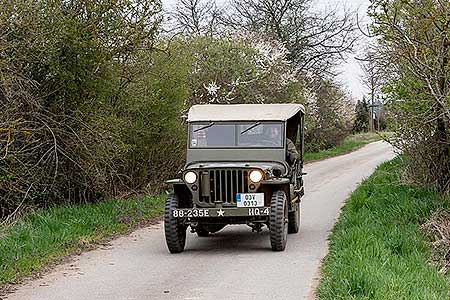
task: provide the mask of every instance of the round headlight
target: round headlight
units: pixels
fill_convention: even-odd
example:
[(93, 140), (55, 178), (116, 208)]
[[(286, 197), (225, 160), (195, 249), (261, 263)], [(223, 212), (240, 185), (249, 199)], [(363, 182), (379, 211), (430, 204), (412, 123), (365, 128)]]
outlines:
[(263, 176), (262, 172), (257, 170), (254, 170), (250, 172), (249, 176), (251, 181), (255, 183), (257, 183), (261, 181), (263, 177)]
[(191, 171), (187, 172), (184, 176), (184, 179), (187, 183), (192, 184), (197, 181), (197, 177), (196, 173), (195, 173)]

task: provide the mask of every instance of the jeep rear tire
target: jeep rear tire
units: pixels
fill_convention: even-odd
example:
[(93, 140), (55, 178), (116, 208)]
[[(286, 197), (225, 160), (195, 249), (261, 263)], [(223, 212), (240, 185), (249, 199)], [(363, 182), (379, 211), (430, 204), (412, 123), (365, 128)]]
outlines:
[(269, 219), (270, 240), (272, 249), (274, 251), (284, 251), (286, 245), (288, 229), (288, 207), (286, 194), (282, 191), (276, 191), (272, 194), (271, 203), (271, 209)]
[(167, 246), (170, 253), (178, 253), (183, 252), (185, 246), (186, 238), (186, 233), (187, 227), (180, 222), (180, 219), (173, 217), (173, 211), (179, 207), (179, 197), (175, 194), (170, 194), (167, 196), (166, 203), (164, 219), (164, 223), (165, 237)]
[(300, 222), (300, 214), (301, 212), (300, 207), (300, 203), (298, 202), (296, 203), (295, 203), (293, 208), (296, 210), (289, 212), (289, 218), (288, 229), (288, 233), (297, 233), (299, 232)]

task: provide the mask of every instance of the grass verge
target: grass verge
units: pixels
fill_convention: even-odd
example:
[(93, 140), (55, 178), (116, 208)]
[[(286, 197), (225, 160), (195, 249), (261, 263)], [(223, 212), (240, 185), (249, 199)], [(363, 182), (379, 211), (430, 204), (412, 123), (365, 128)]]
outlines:
[(17, 220), (14, 224), (0, 229), (0, 286), (17, 282), (24, 277), (40, 271), (47, 265), (59, 260), (68, 255), (87, 248), (104, 239), (130, 230), (156, 216), (162, 215), (164, 205), (163, 196), (152, 197), (148, 196), (136, 199), (116, 200), (73, 206), (61, 206), (42, 211), (37, 211)]
[(438, 272), (438, 268), (429, 265), (430, 251), (430, 243), (419, 227), (438, 209), (448, 206), (448, 202), (444, 201), (433, 191), (401, 184), (399, 176), (402, 166), (400, 157), (379, 167), (373, 175), (361, 184), (348, 200), (330, 237), (330, 248), (321, 270), (322, 276), (317, 289), (317, 298), (322, 300), (353, 299), (394, 300), (405, 299), (450, 299), (450, 281)]
[(376, 133), (372, 132), (366, 133), (361, 133), (348, 136), (341, 145), (336, 146), (329, 149), (316, 152), (312, 153), (306, 152), (304, 155), (305, 162), (310, 162), (319, 160), (331, 157), (349, 153), (356, 150), (361, 147), (369, 143), (381, 140), (381, 136)]

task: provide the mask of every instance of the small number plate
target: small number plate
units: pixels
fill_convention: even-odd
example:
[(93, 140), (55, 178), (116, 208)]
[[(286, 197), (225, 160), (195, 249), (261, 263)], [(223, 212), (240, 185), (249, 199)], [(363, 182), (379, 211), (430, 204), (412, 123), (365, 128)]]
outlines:
[(264, 193), (237, 193), (236, 196), (237, 207), (263, 207), (264, 205)]

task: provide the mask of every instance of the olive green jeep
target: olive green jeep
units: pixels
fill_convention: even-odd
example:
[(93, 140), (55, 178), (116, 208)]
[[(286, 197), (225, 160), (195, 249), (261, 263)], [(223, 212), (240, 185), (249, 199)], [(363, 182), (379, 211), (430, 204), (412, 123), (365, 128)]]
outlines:
[(235, 105), (196, 105), (191, 108), (188, 115), (188, 136), (186, 164), (179, 174), (179, 178), (167, 181), (167, 198), (164, 221), (166, 242), (170, 253), (178, 253), (184, 250), (186, 239), (186, 232), (188, 227), (200, 237), (205, 237), (220, 230), (229, 224), (247, 224), (255, 231), (260, 232), (265, 224), (269, 227), (271, 248), (275, 251), (284, 251), (288, 233), (298, 233), (300, 223), (300, 202), (304, 192), (302, 176), (304, 140), (304, 107), (299, 104), (237, 104)]

